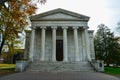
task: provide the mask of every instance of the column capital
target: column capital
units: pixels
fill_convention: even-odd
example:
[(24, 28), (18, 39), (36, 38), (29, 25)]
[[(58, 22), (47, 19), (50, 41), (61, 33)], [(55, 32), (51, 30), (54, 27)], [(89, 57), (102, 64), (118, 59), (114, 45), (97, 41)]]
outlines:
[(52, 29), (57, 29), (57, 26), (51, 26)]
[(46, 26), (42, 26), (39, 28), (46, 29)]
[(68, 27), (66, 26), (62, 26), (62, 29), (68, 29)]
[(76, 26), (71, 27), (74, 29), (78, 29), (80, 27)]

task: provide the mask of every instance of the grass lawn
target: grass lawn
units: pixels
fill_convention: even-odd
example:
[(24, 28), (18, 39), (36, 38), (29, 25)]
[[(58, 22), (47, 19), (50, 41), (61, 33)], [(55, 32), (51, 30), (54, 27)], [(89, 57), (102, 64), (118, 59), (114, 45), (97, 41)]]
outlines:
[(15, 64), (0, 64), (0, 77), (3, 76), (10, 74), (16, 73), (15, 72)]
[(109, 67), (105, 67), (105, 73), (113, 75), (120, 75), (120, 68)]
[(6, 70), (15, 69), (15, 64), (0, 64), (0, 70)]

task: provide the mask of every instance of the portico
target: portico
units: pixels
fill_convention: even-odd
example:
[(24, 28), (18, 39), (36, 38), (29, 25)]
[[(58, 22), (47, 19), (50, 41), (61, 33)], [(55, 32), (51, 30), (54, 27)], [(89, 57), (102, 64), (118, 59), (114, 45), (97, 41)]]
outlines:
[(93, 45), (94, 47), (93, 40), (93, 31), (89, 31), (88, 29), (88, 25), (89, 17), (79, 14), (65, 10), (61, 9), (57, 9), (55, 10), (49, 11), (42, 14), (39, 14), (32, 17), (31, 18), (32, 25), (31, 28), (32, 29), (31, 34), (30, 44), (29, 55), (28, 57), (30, 61), (34, 62), (35, 61), (44, 61), (55, 62), (59, 61), (66, 62), (75, 62), (86, 61), (90, 61), (95, 58), (94, 54), (94, 50)]

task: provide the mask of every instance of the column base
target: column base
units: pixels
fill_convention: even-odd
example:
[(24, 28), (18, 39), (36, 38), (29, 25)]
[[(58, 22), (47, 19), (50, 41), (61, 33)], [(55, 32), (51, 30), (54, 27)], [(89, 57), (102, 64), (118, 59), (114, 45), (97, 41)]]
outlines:
[(64, 59), (63, 62), (68, 62), (68, 60), (66, 59)]
[(52, 62), (57, 62), (56, 59), (52, 59)]

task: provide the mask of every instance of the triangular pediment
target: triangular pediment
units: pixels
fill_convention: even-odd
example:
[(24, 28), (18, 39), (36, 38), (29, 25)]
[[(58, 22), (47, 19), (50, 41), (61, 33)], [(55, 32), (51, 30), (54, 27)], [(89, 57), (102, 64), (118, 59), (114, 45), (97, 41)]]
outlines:
[(38, 21), (45, 20), (87, 20), (88, 22), (89, 18), (90, 17), (86, 16), (76, 13), (62, 9), (56, 9), (54, 10), (53, 10), (43, 13), (36, 15), (35, 15), (30, 18), (32, 22), (33, 21), (37, 21), (36, 20)]
[(77, 17), (73, 17), (75, 16), (68, 15), (64, 13), (57, 13), (53, 14), (39, 18), (44, 20), (47, 19), (64, 19), (62, 20), (67, 19), (80, 19)]

